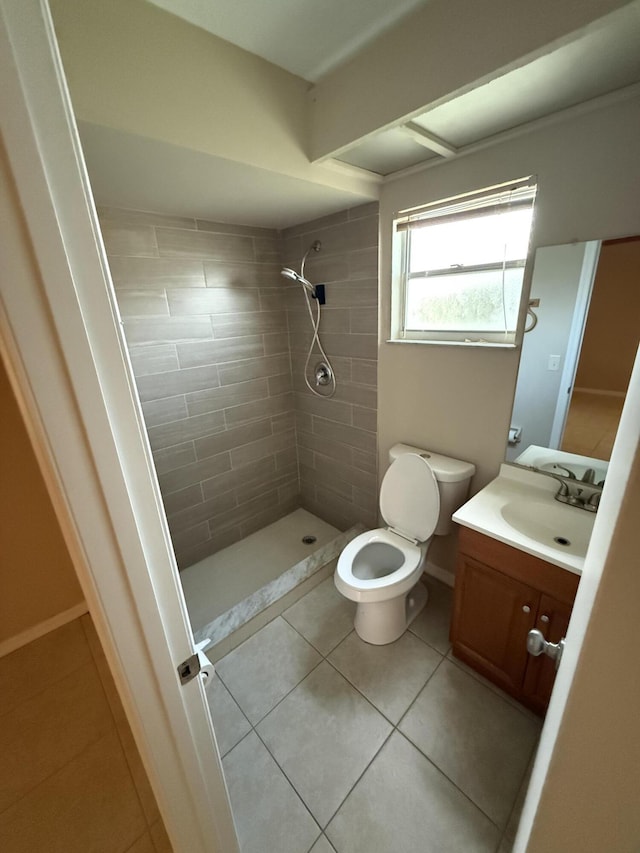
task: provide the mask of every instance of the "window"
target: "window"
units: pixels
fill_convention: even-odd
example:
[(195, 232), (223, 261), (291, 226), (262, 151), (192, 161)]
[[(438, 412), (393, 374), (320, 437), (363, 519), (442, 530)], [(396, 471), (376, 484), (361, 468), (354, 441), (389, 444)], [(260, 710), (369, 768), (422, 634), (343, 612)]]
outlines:
[(527, 264), (536, 187), (533, 179), (529, 178), (398, 214), (394, 222), (394, 302), (392, 339), (451, 343), (470, 343), (514, 346)]

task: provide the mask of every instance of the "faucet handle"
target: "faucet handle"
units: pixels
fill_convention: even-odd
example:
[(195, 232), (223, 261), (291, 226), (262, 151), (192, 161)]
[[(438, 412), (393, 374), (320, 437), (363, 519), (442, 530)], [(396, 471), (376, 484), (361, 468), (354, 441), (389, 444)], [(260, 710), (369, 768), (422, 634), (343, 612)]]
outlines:
[(596, 512), (599, 506), (601, 496), (601, 492), (594, 492), (585, 503), (585, 508), (592, 512)]

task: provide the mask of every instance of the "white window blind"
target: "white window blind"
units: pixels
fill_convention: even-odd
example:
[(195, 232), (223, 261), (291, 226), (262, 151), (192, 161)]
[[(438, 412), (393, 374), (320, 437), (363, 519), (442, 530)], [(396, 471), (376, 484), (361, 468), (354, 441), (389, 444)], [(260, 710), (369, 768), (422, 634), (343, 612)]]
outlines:
[(399, 305), (395, 333), (396, 339), (514, 345), (528, 254), (536, 187), (532, 177), (467, 195), (401, 213), (395, 218), (394, 239), (400, 250), (394, 253), (401, 267), (393, 277), (399, 289)]

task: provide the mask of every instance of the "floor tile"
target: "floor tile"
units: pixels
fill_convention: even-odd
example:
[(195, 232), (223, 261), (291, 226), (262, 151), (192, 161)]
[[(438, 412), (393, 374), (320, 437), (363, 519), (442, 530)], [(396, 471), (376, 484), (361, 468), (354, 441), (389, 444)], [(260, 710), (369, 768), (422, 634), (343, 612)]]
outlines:
[(214, 727), (216, 739), (221, 756), (223, 756), (237, 744), (250, 730), (251, 726), (239, 707), (218, 676), (214, 674), (212, 681), (206, 687), (205, 691)]
[(442, 656), (408, 631), (394, 643), (377, 646), (363, 642), (354, 631), (331, 653), (328, 660), (394, 724), (398, 722), (442, 660)]
[[(5, 656), (0, 659), (0, 696), (2, 696), (2, 714), (26, 701), (50, 685), (63, 678), (91, 661), (91, 653), (84, 634), (80, 620), (76, 619)], [(25, 673), (38, 673), (38, 678), (26, 678)], [(47, 666), (42, 666), (44, 660)]]
[(126, 850), (145, 833), (147, 827), (116, 732), (113, 730), (31, 791), (17, 803), (0, 815), (0, 849), (5, 853), (33, 853), (40, 850), (49, 853), (87, 853), (87, 851)]
[(114, 722), (93, 662), (90, 661), (75, 672), (47, 687), (29, 701), (3, 715), (0, 731), (0, 813), (78, 755), (87, 747), (114, 729)]
[(256, 729), (321, 826), (326, 824), (391, 731), (389, 723), (338, 673), (326, 662), (322, 662)]
[(242, 853), (307, 853), (320, 833), (320, 829), (256, 734), (252, 732), (225, 757), (223, 764), (235, 824)]
[(154, 845), (155, 853), (173, 853), (173, 848), (162, 820), (159, 820), (151, 826), (150, 832)]
[(525, 800), (529, 785), (535, 757), (534, 753), (524, 778), (521, 784), (520, 789), (506, 826), (503, 838), (511, 844), (515, 841)]
[(283, 613), (284, 618), (316, 648), (321, 654), (326, 655), (345, 637), (353, 630), (355, 611), (355, 604), (342, 596), (337, 590), (332, 575)]
[(425, 607), (412, 623), (409, 630), (426, 642), (442, 654), (446, 654), (450, 647), (449, 635), (453, 602), (453, 590), (445, 584), (434, 578), (425, 576), (423, 580), (427, 587), (430, 596)]
[(442, 773), (399, 733), (394, 732), (341, 807), (327, 828), (326, 834), (338, 853), (457, 853), (493, 853), (499, 840), (499, 831)]
[(474, 669), (458, 658), (454, 656), (452, 648), (450, 649), (446, 657), (450, 662), (454, 664), (463, 671), (485, 686), (505, 701), (513, 706), (526, 716), (528, 716), (535, 722), (540, 722), (540, 716), (533, 711), (527, 708), (517, 700)]
[(308, 853), (336, 853), (333, 847), (328, 841), (323, 834), (314, 845)]
[(131, 847), (127, 849), (126, 853), (156, 853), (156, 849), (154, 845), (150, 834), (147, 832), (132, 845)]
[(539, 733), (540, 725), (446, 659), (423, 690), (398, 728), (499, 826), (504, 827), (513, 806)]
[(289, 625), (279, 616), (218, 662), (216, 669), (223, 682), (252, 724), (256, 724), (261, 719), (297, 684), (313, 669), (321, 659), (320, 655)]

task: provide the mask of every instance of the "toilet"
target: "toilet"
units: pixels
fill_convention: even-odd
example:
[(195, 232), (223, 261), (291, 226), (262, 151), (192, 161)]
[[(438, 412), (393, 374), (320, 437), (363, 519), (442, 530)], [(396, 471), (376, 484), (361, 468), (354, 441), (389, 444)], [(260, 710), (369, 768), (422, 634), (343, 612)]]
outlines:
[(471, 478), (475, 472), (475, 465), (403, 444), (395, 444), (389, 452), (390, 465), (383, 479), (380, 492), (380, 512), (387, 526), (360, 534), (347, 545), (340, 555), (334, 577), (335, 586), (342, 595), (357, 603), (354, 628), (363, 641), (378, 645), (391, 643), (400, 637), (427, 603), (427, 588), (418, 582), (423, 572), (427, 551), (433, 535), (446, 535), (452, 528), (451, 515), (465, 502)]

